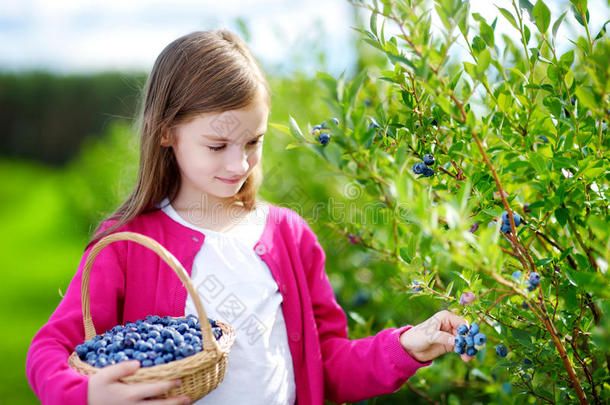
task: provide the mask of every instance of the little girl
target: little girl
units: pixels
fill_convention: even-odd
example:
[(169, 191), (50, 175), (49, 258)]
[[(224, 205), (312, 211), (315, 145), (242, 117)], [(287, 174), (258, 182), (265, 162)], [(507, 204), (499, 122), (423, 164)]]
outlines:
[[(129, 198), (97, 229), (85, 251), (80, 266), (59, 306), (33, 339), (26, 361), (26, 374), (35, 393), (44, 404), (188, 404), (188, 398), (153, 399), (181, 382), (124, 385), (119, 379), (136, 371), (141, 364), (136, 360), (105, 367), (91, 377), (82, 376), (68, 366), (67, 359), (77, 345), (84, 341), (80, 286), (85, 260), (96, 240), (119, 230), (141, 233), (159, 241), (183, 264), (197, 289), (209, 316), (234, 326), (237, 337), (230, 353), (224, 381), (196, 404), (240, 403), (255, 404), (323, 404), (325, 398), (338, 403), (358, 400), (394, 392), (421, 367), (430, 364), (435, 357), (452, 350), (457, 327), (466, 321), (444, 310), (419, 325), (384, 330), (366, 339), (348, 340), (346, 316), (336, 300), (324, 269), (325, 253), (305, 220), (292, 210), (264, 203), (256, 197), (262, 178), (261, 164), (262, 144), (270, 108), (270, 89), (260, 67), (242, 40), (228, 30), (194, 32), (170, 43), (157, 58), (147, 83), (141, 118), (140, 163), (137, 182)], [(152, 251), (129, 241), (111, 243), (98, 255), (91, 272), (91, 314), (98, 333), (148, 315), (179, 316), (196, 313), (193, 302), (172, 270)]]

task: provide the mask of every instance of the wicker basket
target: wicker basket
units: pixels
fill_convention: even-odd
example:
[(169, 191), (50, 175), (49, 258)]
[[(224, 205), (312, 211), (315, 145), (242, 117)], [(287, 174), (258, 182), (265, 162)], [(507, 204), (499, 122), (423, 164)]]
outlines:
[[(105, 237), (95, 244), (87, 258), (83, 272), (81, 288), (83, 319), (86, 341), (94, 337), (96, 333), (90, 313), (89, 282), (90, 273), (94, 260), (101, 250), (112, 242), (123, 240), (133, 241), (152, 250), (164, 260), (174, 271), (188, 291), (194, 302), (200, 322), (202, 336), (203, 350), (193, 355), (164, 364), (138, 369), (135, 373), (121, 379), (122, 382), (130, 384), (180, 379), (182, 383), (180, 387), (173, 388), (157, 398), (165, 398), (186, 395), (194, 401), (204, 396), (220, 384), (224, 377), (229, 351), (235, 340), (235, 331), (230, 325), (217, 321), (217, 325), (222, 329), (223, 335), (218, 341), (214, 338), (208, 318), (201, 301), (186, 271), (176, 258), (160, 244), (147, 236), (131, 232), (119, 232)], [(92, 375), (101, 369), (83, 362), (74, 351), (68, 359), (69, 366), (84, 375)]]

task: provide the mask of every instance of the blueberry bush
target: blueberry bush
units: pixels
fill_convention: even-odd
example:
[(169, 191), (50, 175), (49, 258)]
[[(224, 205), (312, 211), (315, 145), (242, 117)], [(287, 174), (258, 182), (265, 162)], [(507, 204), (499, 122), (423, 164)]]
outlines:
[[(453, 0), (350, 1), (355, 8), (370, 17), (366, 28), (357, 28), (363, 40), (385, 58), (383, 66), (367, 65), (351, 79), (320, 73), (317, 78), (329, 89), (325, 98), (332, 115), (322, 123), (307, 124), (307, 131), (295, 119), (274, 128), (292, 135), (296, 141), (287, 148), (306, 148), (327, 161), (326, 170), (339, 173), (360, 193), (353, 213), (329, 225), (355, 245), (393, 267), (393, 276), (384, 287), (411, 301), (426, 296), (477, 324), (487, 341), (470, 364), (441, 359), (440, 363), (456, 365), (454, 370), (423, 371), (429, 378), (409, 383), (409, 388), (430, 403), (460, 403), (458, 397), (431, 389), (436, 374), (457, 381), (450, 389), (464, 391), (463, 401), (493, 403), (608, 403), (610, 399), (610, 294), (607, 271), (610, 252), (608, 213), (609, 147), (607, 124), (610, 117), (610, 44), (605, 24), (592, 30), (587, 0), (570, 0), (567, 11), (555, 16), (543, 1), (503, 1), (493, 22), (470, 10), (468, 1)], [(557, 37), (561, 24), (572, 23), (571, 40)], [(502, 34), (496, 28), (499, 20), (509, 24), (515, 35)], [(457, 353), (477, 344), (466, 345), (462, 334), (456, 335)]]

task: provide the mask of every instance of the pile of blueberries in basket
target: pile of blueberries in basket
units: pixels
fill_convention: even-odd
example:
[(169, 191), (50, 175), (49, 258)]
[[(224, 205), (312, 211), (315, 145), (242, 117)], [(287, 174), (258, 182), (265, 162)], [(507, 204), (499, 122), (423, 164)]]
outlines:
[[(149, 316), (144, 320), (140, 319), (135, 322), (128, 322), (123, 326), (116, 326), (102, 335), (97, 335), (93, 338), (81, 344), (76, 346), (75, 350), (80, 359), (90, 365), (99, 368), (129, 360), (139, 360), (143, 368), (167, 363), (190, 356), (202, 350), (202, 343), (200, 326), (198, 318), (194, 315), (189, 315), (184, 318)], [(222, 330), (213, 319), (208, 319), (214, 336), (217, 341), (222, 335)]]

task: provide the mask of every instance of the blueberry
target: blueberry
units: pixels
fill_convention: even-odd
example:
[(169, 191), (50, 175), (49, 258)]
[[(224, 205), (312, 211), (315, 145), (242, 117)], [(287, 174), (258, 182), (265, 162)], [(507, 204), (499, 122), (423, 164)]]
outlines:
[(108, 361), (106, 358), (102, 357), (103, 358), (98, 358), (95, 363), (95, 367), (101, 368), (106, 366), (108, 365)]
[(154, 359), (153, 363), (155, 365), (165, 364), (166, 362), (164, 358), (165, 357), (160, 356)]
[(533, 272), (531, 273), (530, 274), (529, 279), (530, 283), (534, 286), (537, 286), (540, 282), (541, 277), (540, 276), (537, 272)]
[(434, 156), (431, 154), (425, 154), (423, 158), (424, 163), (428, 166), (432, 166), (433, 165), (435, 160), (434, 161)]
[(515, 224), (516, 228), (517, 227), (521, 225), (521, 218), (519, 214), (515, 213), (513, 213), (513, 217)]
[(486, 342), (486, 335), (482, 333), (476, 333), (478, 334), (474, 335), (473, 340), (475, 345), (484, 345)]
[(170, 353), (175, 351), (176, 347), (174, 343), (173, 339), (167, 339), (164, 344), (163, 346), (163, 350), (166, 352), (170, 352)]
[(473, 233), (477, 230), (478, 230), (479, 224), (478, 222), (475, 222), (471, 227), (469, 230), (472, 234)]
[(432, 117), (430, 117), (429, 120), (430, 125), (435, 126), (437, 126), (437, 122), (436, 119), (435, 119)]
[(455, 346), (466, 346), (466, 342), (464, 336), (460, 335), (459, 335), (454, 338)]
[(218, 340), (222, 337), (223, 333), (221, 328), (217, 327), (215, 328), (213, 328), (213, 333), (216, 340)]
[(75, 350), (78, 356), (82, 359), (86, 356), (89, 350), (87, 346), (85, 344), (81, 344), (76, 346)]
[(541, 135), (537, 137), (539, 138), (537, 139), (539, 139), (545, 144), (549, 142), (548, 138), (546, 136), (542, 135)]
[(512, 273), (512, 277), (516, 280), (517, 280), (521, 277), (522, 273), (522, 272), (517, 270)]
[(526, 358), (525, 358), (523, 362), (525, 366), (526, 365), (527, 366), (532, 365), (532, 361), (530, 359)]
[(495, 347), (496, 353), (498, 356), (503, 358), (507, 356), (507, 350), (505, 346), (503, 345), (498, 345)]
[(478, 352), (478, 350), (476, 348), (472, 347), (467, 347), (466, 352), (467, 355), (469, 356), (473, 356), (477, 354)]
[(479, 331), (479, 326), (478, 324), (473, 322), (470, 327), (469, 332), (472, 335), (476, 335)]
[(529, 292), (534, 291), (537, 287), (537, 285), (535, 285), (528, 280), (526, 283), (526, 286)]
[(312, 132), (318, 131), (322, 129), (323, 128), (319, 125), (317, 125), (313, 127)]
[(412, 169), (415, 175), (416, 174), (422, 174), (425, 168), (426, 168), (425, 163), (421, 162), (419, 162), (414, 164)]
[(464, 346), (460, 346), (456, 345), (454, 348), (454, 352), (460, 355), (466, 353), (466, 347)]
[(511, 227), (509, 223), (503, 223), (501, 227), (501, 232), (505, 234), (511, 233)]
[(527, 203), (525, 204), (524, 204), (523, 208), (523, 212), (528, 213), (530, 213), (531, 212), (530, 205), (531, 204)]
[(379, 128), (379, 127), (375, 122), (371, 122), (368, 127), (368, 129)]
[(473, 336), (469, 334), (467, 336), (466, 334), (464, 338), (467, 346), (468, 347), (473, 347), (474, 345), (474, 343)]
[(423, 177), (430, 177), (434, 175), (434, 170), (428, 167), (425, 167), (423, 170), (423, 174), (422, 172)]
[(329, 143), (330, 139), (330, 135), (327, 133), (320, 133), (320, 134), (318, 137), (318, 141), (321, 145), (325, 146)]
[(507, 211), (503, 211), (502, 215), (501, 216), (503, 223), (509, 223), (509, 219)]
[(474, 301), (475, 299), (475, 294), (471, 292), (468, 291), (463, 293), (462, 294), (459, 301), (461, 305), (467, 305)]
[(365, 98), (364, 103), (367, 107), (371, 105), (371, 101), (370, 99), (366, 99)]
[(142, 361), (141, 364), (142, 367), (150, 367), (154, 365), (153, 361), (149, 359), (146, 359)]
[(529, 309), (529, 306), (526, 301), (523, 301), (522, 306), (524, 309)]
[(329, 120), (335, 123), (335, 125), (337, 125), (338, 126), (340, 122), (339, 121), (337, 118), (332, 118)]
[(457, 333), (460, 335), (464, 335), (467, 334), (468, 330), (468, 329), (467, 325), (459, 325), (457, 329)]

